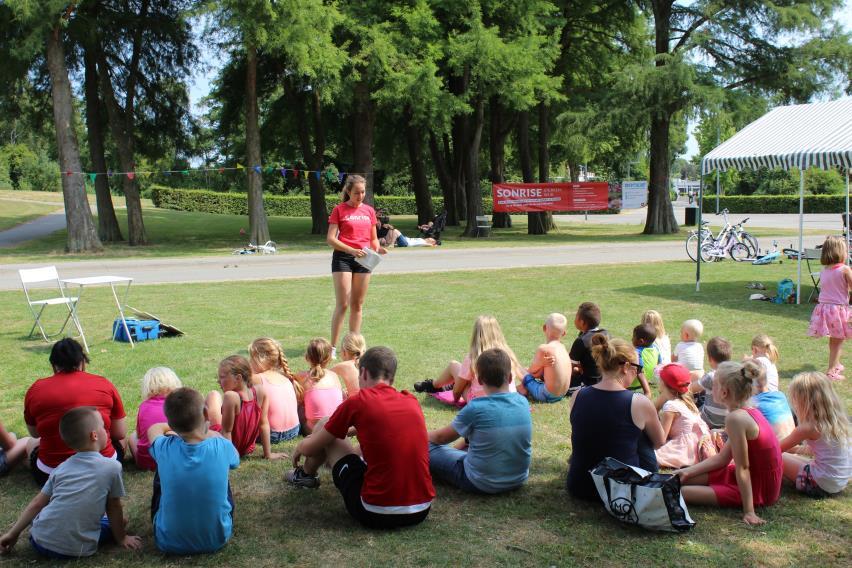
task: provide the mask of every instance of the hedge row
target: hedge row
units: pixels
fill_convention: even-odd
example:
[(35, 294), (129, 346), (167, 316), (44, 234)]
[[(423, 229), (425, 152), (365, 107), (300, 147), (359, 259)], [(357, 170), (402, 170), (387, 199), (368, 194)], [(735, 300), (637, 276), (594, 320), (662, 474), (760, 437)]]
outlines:
[[(151, 190), (151, 196), (155, 207), (175, 210), (224, 214), (248, 215), (247, 194), (232, 192), (227, 193), (203, 190), (176, 189), (155, 185)], [(288, 196), (264, 195), (265, 208), (268, 215), (300, 217), (311, 217), (310, 196)], [(413, 196), (375, 196), (376, 208), (383, 208), (391, 215), (416, 215), (416, 204)], [(432, 196), (433, 209), (437, 212), (443, 208), (443, 197)], [(492, 206), (492, 198), (483, 198), (483, 206), (486, 214), (491, 214)], [(329, 194), (326, 198), (329, 211), (338, 201), (338, 196)]]
[[(720, 196), (719, 201), (719, 210), (726, 208), (732, 213), (742, 214), (757, 213), (799, 213), (799, 195), (764, 195), (758, 196), (750, 195), (748, 196)], [(845, 209), (845, 195), (804, 195), (804, 212), (809, 213), (842, 213)], [(707, 194), (703, 202), (703, 212), (712, 213), (716, 211), (716, 196)]]

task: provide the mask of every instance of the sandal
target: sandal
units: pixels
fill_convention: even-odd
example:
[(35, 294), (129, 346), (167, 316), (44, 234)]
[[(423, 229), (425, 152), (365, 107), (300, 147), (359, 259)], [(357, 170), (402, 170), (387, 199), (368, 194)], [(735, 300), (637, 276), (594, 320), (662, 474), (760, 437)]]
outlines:
[(766, 288), (764, 284), (760, 282), (751, 282), (745, 286), (747, 287), (745, 288), (750, 289), (761, 290), (765, 290)]

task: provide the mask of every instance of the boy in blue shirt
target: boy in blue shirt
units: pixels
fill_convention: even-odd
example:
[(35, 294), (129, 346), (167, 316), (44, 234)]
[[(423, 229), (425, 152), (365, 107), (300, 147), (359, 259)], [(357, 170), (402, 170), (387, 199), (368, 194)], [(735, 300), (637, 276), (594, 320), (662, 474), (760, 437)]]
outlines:
[[(469, 492), (494, 494), (519, 488), (527, 480), (531, 458), (532, 424), (529, 403), (522, 395), (509, 391), (509, 383), (512, 379), (510, 357), (501, 349), (491, 349), (482, 353), (475, 362), (476, 378), (484, 387), (486, 395), (472, 400), (460, 411), (450, 425), (429, 433), (430, 470), (434, 476)], [(447, 445), (460, 437), (468, 438), (469, 444), (467, 451), (456, 449)]]
[(156, 546), (163, 552), (182, 555), (215, 552), (224, 546), (232, 536), (234, 506), (228, 479), (229, 470), (239, 467), (240, 458), (233, 444), (216, 433), (207, 430), (207, 413), (204, 399), (195, 389), (181, 388), (170, 393), (164, 402), (164, 412), (169, 424), (156, 424), (149, 428), (150, 454), (157, 464), (151, 512)]

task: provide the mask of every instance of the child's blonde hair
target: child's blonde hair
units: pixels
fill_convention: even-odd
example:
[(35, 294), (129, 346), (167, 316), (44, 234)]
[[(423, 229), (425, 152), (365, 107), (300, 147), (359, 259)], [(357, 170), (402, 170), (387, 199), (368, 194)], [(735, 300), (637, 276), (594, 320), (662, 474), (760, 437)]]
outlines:
[(689, 319), (684, 321), (681, 327), (682, 330), (686, 332), (688, 336), (692, 341), (696, 341), (703, 335), (704, 327), (701, 321), (696, 319)]
[(359, 359), (363, 355), (366, 350), (366, 344), (364, 336), (362, 334), (354, 332), (349, 332), (342, 338), (341, 348), (341, 352), (351, 354), (355, 359)]
[(219, 365), (219, 370), (224, 372), (233, 377), (240, 377), (244, 385), (250, 385), (252, 373), (249, 361), (244, 357), (240, 355), (232, 355), (222, 360)]
[(305, 358), (311, 367), (306, 378), (315, 382), (325, 377), (326, 369), (332, 358), (332, 346), (325, 338), (314, 338), (309, 343), (306, 352)]
[(548, 315), (545, 321), (545, 325), (550, 328), (564, 333), (567, 329), (568, 322), (567, 318), (564, 314), (558, 313), (552, 313)]
[(762, 366), (753, 360), (748, 359), (742, 363), (731, 361), (727, 361), (719, 364), (713, 378), (721, 387), (727, 389), (731, 398), (737, 407), (742, 406), (752, 395), (755, 382), (759, 380), (760, 375), (765, 372)]
[(291, 380), (294, 378), (283, 350), (279, 342), (271, 338), (266, 337), (256, 339), (249, 347), (250, 362), (253, 368), (258, 372), (273, 370), (277, 371)]
[(789, 386), (788, 391), (792, 406), (800, 422), (812, 422), (823, 437), (832, 441), (847, 444), (849, 436), (849, 420), (842, 404), (831, 382), (826, 375), (820, 372), (804, 372), (796, 375)]
[(141, 389), (142, 399), (146, 400), (155, 396), (161, 395), (165, 395), (177, 389), (182, 387), (182, 383), (174, 371), (167, 367), (155, 367), (148, 370), (142, 378)]
[(767, 334), (759, 334), (752, 339), (751, 346), (764, 352), (769, 360), (773, 363), (777, 363), (779, 359), (779, 353), (772, 339)]
[(659, 338), (667, 335), (666, 332), (661, 314), (654, 310), (646, 310), (642, 316), (641, 323), (650, 325), (655, 329), (657, 338)]
[(820, 264), (827, 266), (837, 264), (845, 263), (848, 257), (848, 248), (845, 239), (839, 236), (828, 236), (824, 242), (821, 249)]
[(470, 344), (469, 357), (470, 361), (471, 375), (475, 375), (476, 362), (479, 356), (485, 351), (492, 349), (501, 349), (506, 352), (510, 359), (512, 366), (513, 375), (517, 377), (524, 377), (524, 371), (511, 348), (507, 344), (501, 328), (496, 318), (492, 316), (484, 315), (480, 315), (476, 320), (474, 326)]
[(693, 395), (688, 391), (684, 393), (681, 393), (669, 387), (661, 380), (659, 383), (661, 389), (665, 388), (669, 392), (677, 399), (681, 400), (687, 407), (690, 411), (696, 414), (699, 414), (699, 409), (695, 403)]

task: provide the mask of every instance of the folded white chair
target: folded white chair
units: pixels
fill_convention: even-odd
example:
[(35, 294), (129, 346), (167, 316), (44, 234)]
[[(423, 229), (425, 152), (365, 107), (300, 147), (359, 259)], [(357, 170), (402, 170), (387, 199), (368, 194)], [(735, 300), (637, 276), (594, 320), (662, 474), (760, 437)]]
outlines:
[[(69, 321), (73, 322), (82, 340), (84, 347), (88, 353), (88, 348), (83, 331), (76, 313), (76, 305), (79, 298), (72, 296), (67, 296), (55, 266), (33, 269), (20, 269), (19, 274), (28, 304), (34, 318), (34, 323), (29, 333), (29, 337), (33, 336), (37, 327), (44, 341), (49, 342), (51, 338), (63, 333)], [(41, 319), (45, 309), (52, 305), (63, 305), (69, 311), (64, 322), (58, 332), (51, 334), (47, 333)], [(35, 297), (33, 293), (34, 284), (54, 283), (60, 295), (46, 298)], [(48, 290), (47, 286), (35, 287), (36, 290)], [(51, 295), (54, 289), (50, 287)]]

